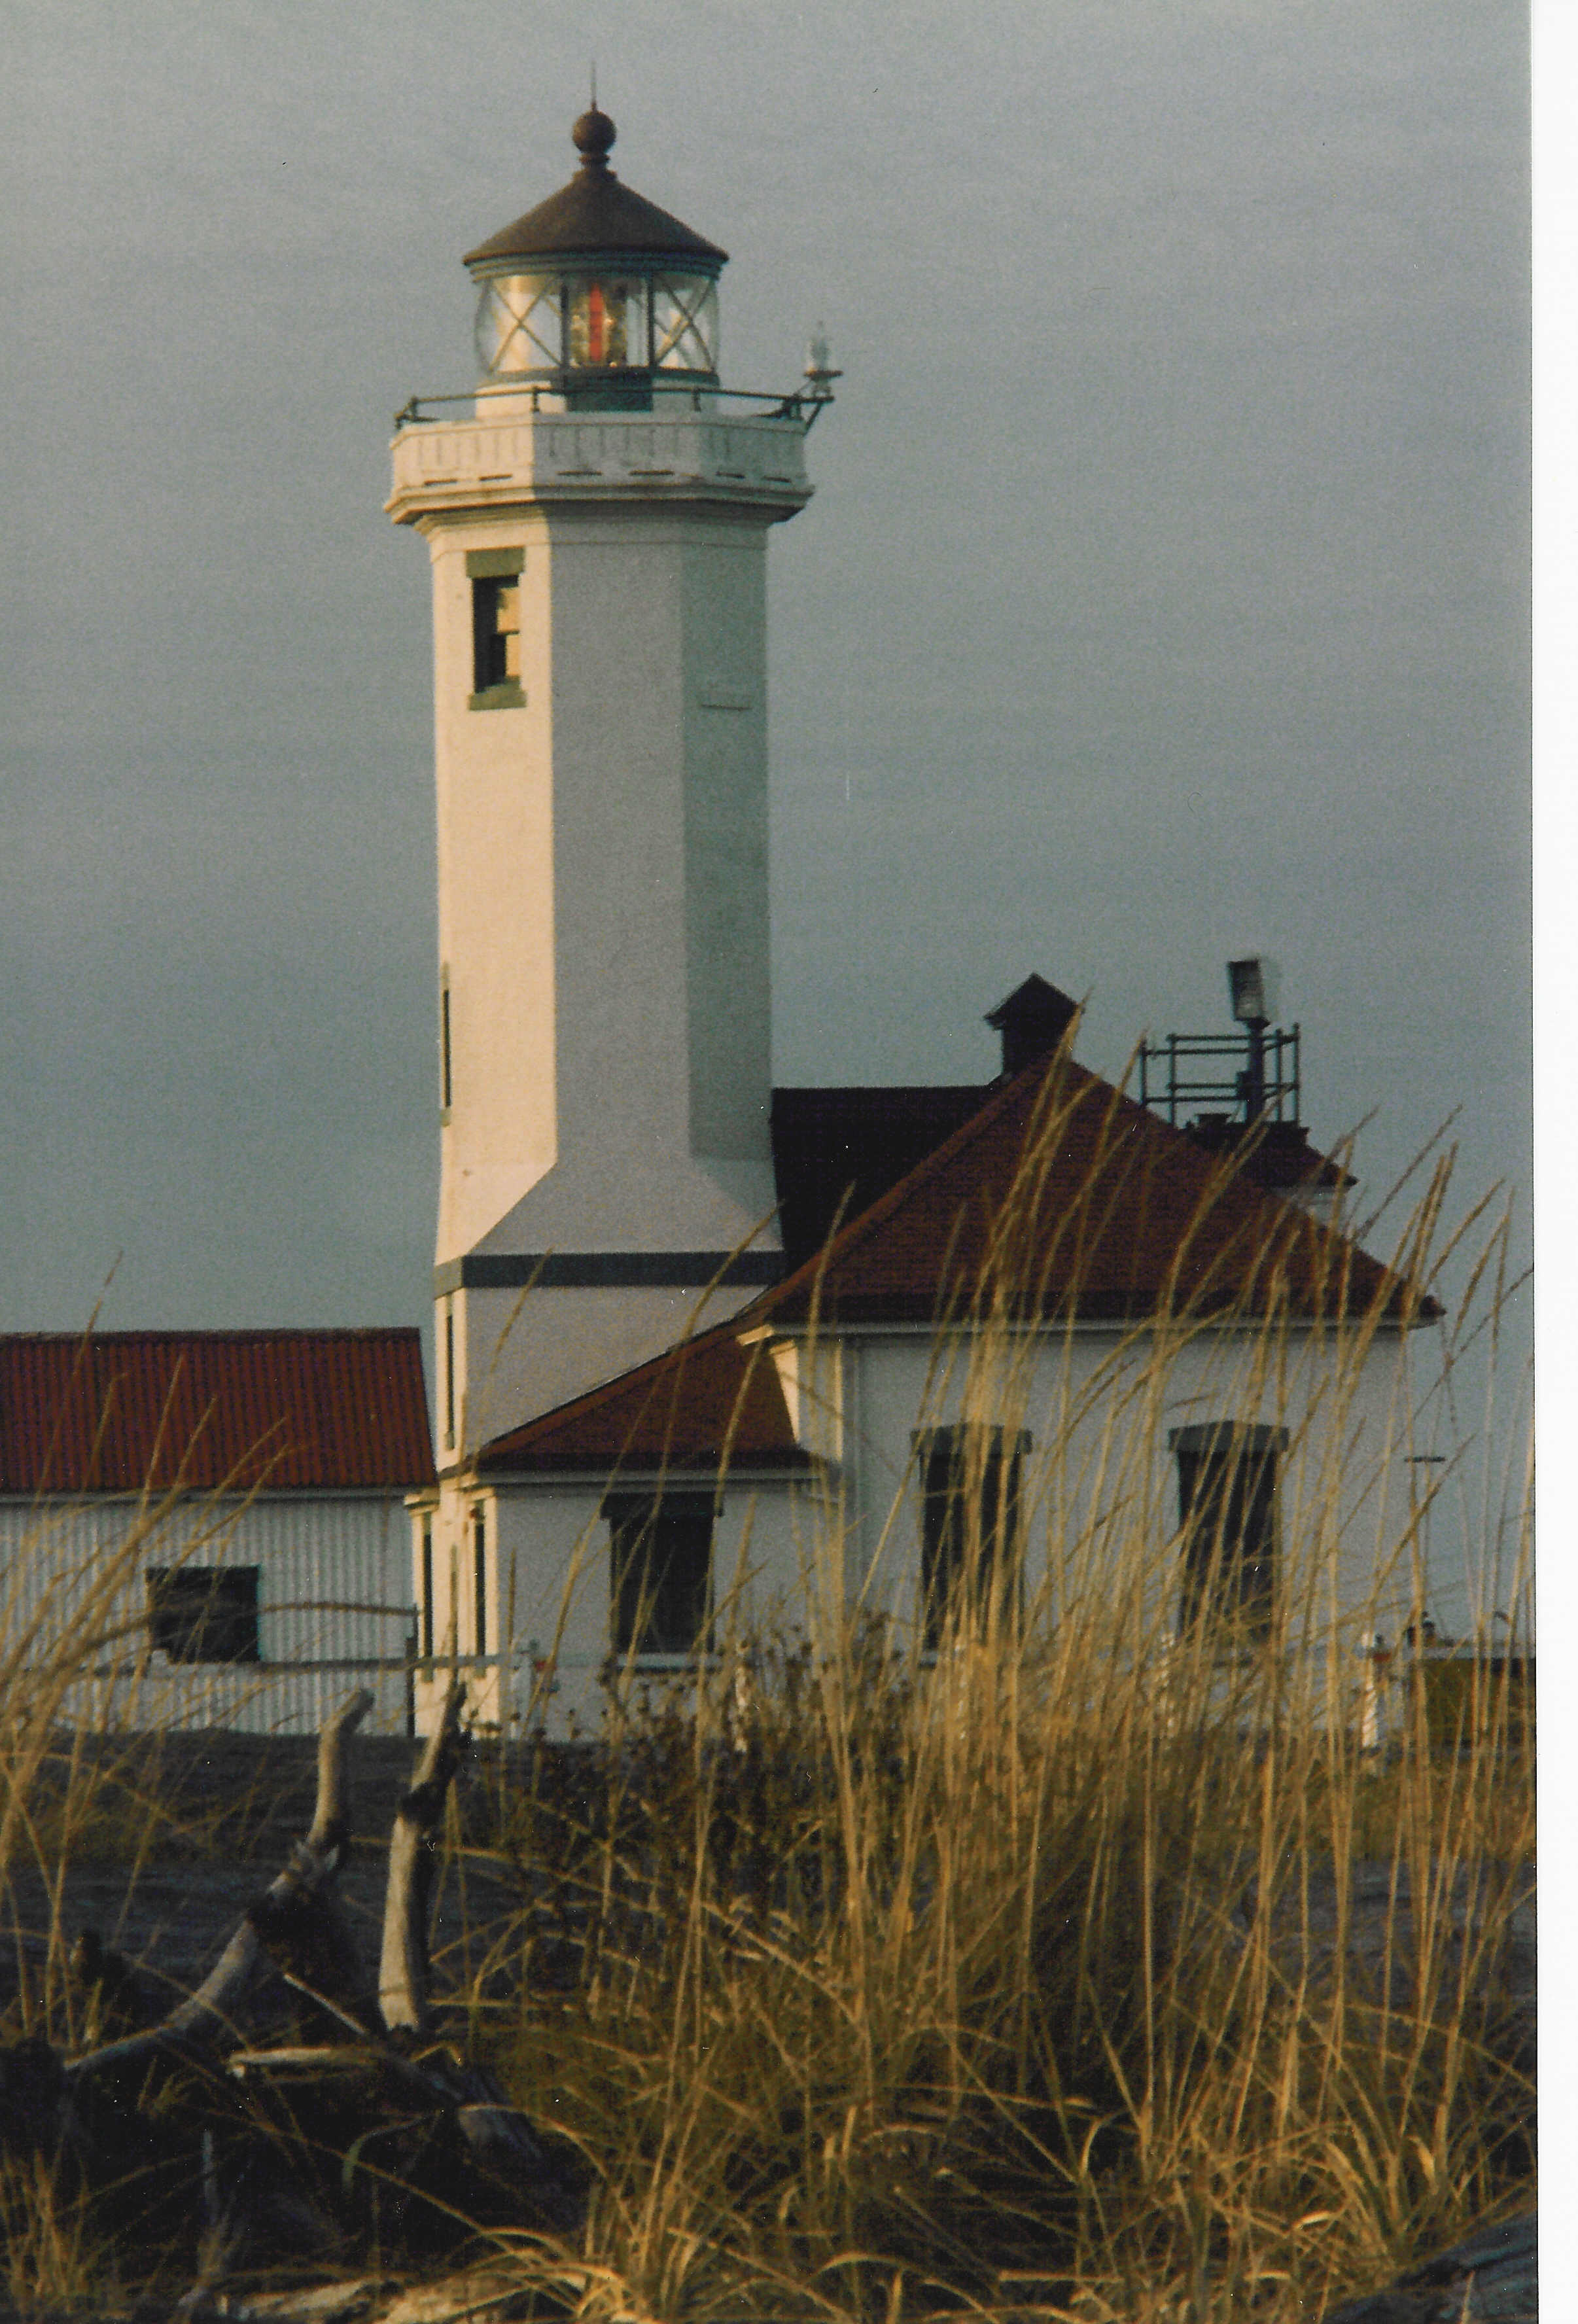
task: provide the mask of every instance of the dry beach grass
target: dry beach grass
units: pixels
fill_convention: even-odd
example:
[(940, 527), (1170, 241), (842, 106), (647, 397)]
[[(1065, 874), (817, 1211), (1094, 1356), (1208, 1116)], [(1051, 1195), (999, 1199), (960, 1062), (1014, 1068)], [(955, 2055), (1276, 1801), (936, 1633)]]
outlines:
[[(588, 2319), (909, 2319), (941, 2312), (1132, 2324), (1294, 2323), (1532, 2198), (1532, 2058), (1526, 2009), (1534, 1840), (1532, 1735), (1506, 1658), (1472, 1662), (1472, 1747), (1433, 1747), (1417, 1690), (1391, 1753), (1368, 1752), (1355, 1714), (1354, 1617), (1334, 1618), (1331, 1563), (1354, 1480), (1337, 1464), (1285, 1524), (1286, 1608), (1273, 1637), (1218, 1646), (1177, 1631), (1144, 1467), (1172, 1348), (1138, 1333), (1103, 1383), (1098, 1491), (1057, 1471), (1078, 1432), (1038, 1419), (1034, 1517), (1050, 1554), (1023, 1606), (1002, 1586), (930, 1658), (863, 1604), (830, 1503), (796, 1604), (749, 1635), (723, 1591), (713, 1661), (669, 1693), (614, 1683), (597, 1747), (477, 1755), (468, 1804), (449, 1832), (460, 1868), (492, 1876), (485, 1939), (447, 2004), (450, 2034), (502, 2069), (518, 2102), (582, 2150), (594, 2190), (580, 2238), (494, 2235), (484, 2252), (529, 2306)], [(62, 1726), (73, 1677), (126, 1636), (120, 1610), (163, 1520), (150, 1505), (102, 1571), (66, 1578), (25, 1634), (0, 1640), (0, 1876), (38, 1879), (54, 1901), (51, 1945), (22, 1981), (10, 2028), (72, 2044), (87, 2033), (69, 1968), (65, 1878), (78, 1844), (105, 1852), (105, 1757)], [(55, 2207), (43, 2164), (11, 2167), (3, 2206), (14, 2298), (108, 2300), (117, 2261), (92, 2216)], [(937, 1343), (961, 1407), (1014, 1424), (1030, 1390), (1020, 1336), (992, 1325), (1001, 1270), (980, 1285), (982, 1330)], [(1496, 1236), (1444, 1327), (1445, 1371), (1492, 1328), (1503, 1291)], [(170, 1805), (121, 1786), (114, 1846), (135, 1866), (170, 1849)], [(1487, 1526), (1490, 1597), (1521, 1619), (1527, 1546), (1521, 1495), (1510, 1527)], [(1256, 1328), (1263, 1378), (1287, 1373), (1293, 1334), (1275, 1303)], [(1403, 1245), (1415, 1279), (1432, 1277), (1438, 1187)], [(1376, 1554), (1377, 1582), (1417, 1561), (1419, 1509)], [(1332, 1348), (1333, 1396), (1349, 1392), (1372, 1316)]]

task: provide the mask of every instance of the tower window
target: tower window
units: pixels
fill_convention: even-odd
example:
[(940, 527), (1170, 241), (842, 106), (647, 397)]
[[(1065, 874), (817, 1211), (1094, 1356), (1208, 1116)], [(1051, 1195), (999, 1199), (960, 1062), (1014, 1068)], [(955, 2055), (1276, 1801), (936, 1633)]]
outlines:
[(424, 1515), (421, 1524), (420, 1557), (420, 1649), (423, 1658), (430, 1662), (435, 1653), (434, 1583), (432, 1522), (431, 1515)]
[(474, 654), (472, 709), (521, 706), (525, 699), (521, 685), (520, 598), (523, 552), (520, 550), (470, 551), (466, 560), (471, 592)]
[(612, 1630), (614, 1648), (621, 1655), (689, 1655), (707, 1648), (711, 1615), (711, 1572), (715, 1505), (710, 1496), (613, 1496), (604, 1506), (610, 1526), (612, 1558)]
[(934, 1652), (951, 1630), (985, 1631), (995, 1610), (999, 1620), (1018, 1616), (1022, 1592), (1021, 1477), (1023, 1459), (1031, 1447), (1029, 1434), (986, 1424), (963, 1423), (917, 1433), (913, 1442), (918, 1462), (921, 1493), (921, 1591), (924, 1646)]
[(146, 1573), (151, 1644), (175, 1664), (256, 1664), (260, 1659), (258, 1607), (259, 1567), (215, 1568), (184, 1565), (173, 1568), (151, 1566)]
[(447, 1116), (451, 1110), (453, 1096), (451, 996), (448, 968), (442, 972), (440, 991), (440, 1100), (442, 1113)]
[(1276, 1613), (1278, 1469), (1288, 1438), (1285, 1429), (1219, 1421), (1173, 1430), (1168, 1441), (1177, 1463), (1183, 1555), (1179, 1615), (1180, 1632), (1208, 1625), (1225, 1637), (1263, 1638), (1270, 1633)]
[(456, 1439), (456, 1416), (457, 1405), (455, 1367), (456, 1347), (455, 1318), (452, 1301), (446, 1301), (443, 1312), (443, 1382), (444, 1402), (444, 1444), (453, 1448)]

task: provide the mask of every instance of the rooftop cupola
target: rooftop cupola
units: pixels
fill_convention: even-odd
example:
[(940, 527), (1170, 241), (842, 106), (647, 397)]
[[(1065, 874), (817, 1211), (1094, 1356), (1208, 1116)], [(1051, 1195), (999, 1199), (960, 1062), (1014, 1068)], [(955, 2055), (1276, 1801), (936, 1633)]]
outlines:
[(718, 360), (717, 280), (728, 254), (622, 183), (608, 161), (616, 127), (594, 101), (571, 131), (581, 167), (561, 189), (466, 254), (465, 262), (479, 287), (475, 344), (482, 374), (478, 392), (546, 389), (577, 410), (651, 410), (655, 388), (715, 389)]
[(984, 1021), (1001, 1035), (1002, 1048), (1002, 1074), (1013, 1077), (1031, 1063), (1055, 1050), (1079, 1015), (1079, 1004), (1033, 972), (1019, 987), (987, 1015)]

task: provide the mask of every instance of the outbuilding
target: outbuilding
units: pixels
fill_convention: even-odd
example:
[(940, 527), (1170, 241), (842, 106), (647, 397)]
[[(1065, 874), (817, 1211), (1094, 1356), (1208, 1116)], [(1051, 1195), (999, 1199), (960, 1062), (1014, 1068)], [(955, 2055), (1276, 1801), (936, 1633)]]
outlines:
[(36, 1671), (70, 1662), (77, 1672), (60, 1711), (95, 1728), (223, 1726), (253, 1731), (310, 1732), (348, 1688), (365, 1683), (376, 1697), (372, 1728), (396, 1734), (411, 1726), (410, 1649), (413, 1641), (406, 1499), (433, 1482), (430, 1439), (419, 1333), (408, 1328), (0, 1334), (0, 1516), (11, 1650)]

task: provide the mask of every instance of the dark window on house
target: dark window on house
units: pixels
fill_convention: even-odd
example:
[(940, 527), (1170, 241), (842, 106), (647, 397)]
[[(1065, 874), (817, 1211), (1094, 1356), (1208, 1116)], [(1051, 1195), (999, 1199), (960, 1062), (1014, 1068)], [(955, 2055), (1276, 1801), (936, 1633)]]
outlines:
[(711, 1613), (711, 1560), (715, 1508), (711, 1496), (614, 1496), (604, 1505), (611, 1532), (613, 1645), (620, 1655), (686, 1655), (706, 1649)]
[(485, 1515), (479, 1509), (474, 1512), (472, 1527), (473, 1542), (474, 1650), (478, 1656), (487, 1654), (487, 1581)]
[(434, 1655), (434, 1591), (432, 1518), (425, 1515), (422, 1521), (420, 1557), (420, 1592), (421, 1654), (425, 1659), (431, 1660)]
[(187, 1565), (177, 1568), (150, 1567), (147, 1572), (148, 1615), (152, 1646), (174, 1662), (189, 1664), (257, 1663), (260, 1659), (258, 1605), (259, 1569), (254, 1566), (217, 1569)]
[(1270, 1632), (1276, 1614), (1278, 1472), (1288, 1438), (1284, 1428), (1223, 1422), (1187, 1426), (1172, 1432), (1168, 1443), (1177, 1462), (1182, 1561), (1179, 1614), (1180, 1632), (1206, 1623), (1226, 1635), (1261, 1639)]
[(1018, 1618), (1022, 1595), (1022, 1465), (1031, 1445), (1029, 1434), (984, 1424), (964, 1423), (918, 1433), (914, 1438), (921, 1492), (921, 1603), (924, 1646), (935, 1651), (953, 1628), (983, 1631), (992, 1619)]

